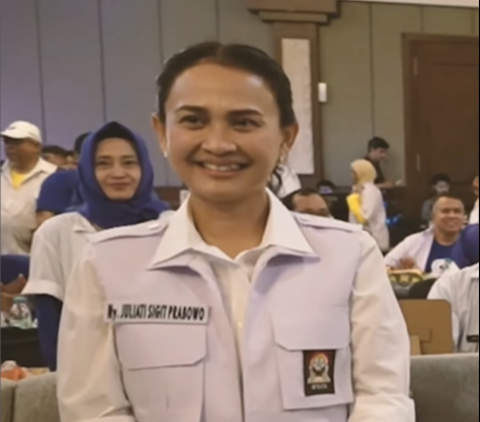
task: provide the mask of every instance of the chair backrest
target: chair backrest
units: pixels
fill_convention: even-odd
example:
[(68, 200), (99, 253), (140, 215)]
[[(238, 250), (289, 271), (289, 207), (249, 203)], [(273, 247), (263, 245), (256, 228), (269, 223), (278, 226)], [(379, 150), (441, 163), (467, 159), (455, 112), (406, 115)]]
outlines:
[(26, 379), (18, 383), (16, 390), (14, 405), (14, 417), (12, 422), (60, 422), (56, 393), (56, 379), (55, 374), (47, 374), (45, 375), (35, 376)]
[(479, 414), (479, 355), (454, 355), (426, 356), (412, 358), (412, 389), (417, 411), (417, 422), (478, 422)]
[(0, 415), (0, 422), (12, 422), (13, 414), (13, 406), (15, 394), (16, 383), (2, 378), (1, 383), (1, 392)]

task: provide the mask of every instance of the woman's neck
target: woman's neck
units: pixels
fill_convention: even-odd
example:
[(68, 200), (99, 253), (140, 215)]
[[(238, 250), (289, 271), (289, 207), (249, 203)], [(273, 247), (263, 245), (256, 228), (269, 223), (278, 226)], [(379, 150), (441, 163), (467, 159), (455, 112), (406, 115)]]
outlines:
[(248, 199), (233, 204), (211, 203), (192, 195), (190, 199), (190, 211), (197, 229), (199, 233), (207, 244), (217, 247), (233, 259), (244, 251), (255, 248), (261, 244), (269, 214), (269, 199), (267, 194), (264, 190), (257, 195), (252, 195)]
[(441, 245), (446, 246), (450, 246), (457, 242), (458, 238), (459, 238), (460, 234), (455, 232), (448, 232), (437, 230), (435, 230), (435, 238), (437, 242)]

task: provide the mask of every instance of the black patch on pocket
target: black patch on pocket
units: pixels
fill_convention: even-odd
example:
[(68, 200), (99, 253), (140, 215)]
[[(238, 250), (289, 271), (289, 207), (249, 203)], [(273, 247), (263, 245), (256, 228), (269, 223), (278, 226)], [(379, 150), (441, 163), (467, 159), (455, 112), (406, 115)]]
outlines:
[(304, 351), (303, 354), (304, 387), (306, 396), (331, 395), (335, 394), (335, 369), (336, 351), (330, 351)]

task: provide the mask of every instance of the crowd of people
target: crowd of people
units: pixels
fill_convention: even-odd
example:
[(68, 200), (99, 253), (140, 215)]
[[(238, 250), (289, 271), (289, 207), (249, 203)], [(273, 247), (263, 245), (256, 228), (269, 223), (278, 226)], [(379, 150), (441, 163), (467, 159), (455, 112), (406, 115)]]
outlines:
[[(381, 164), (390, 147), (384, 139), (374, 138), (369, 144), (367, 157), (351, 162), (352, 186), (346, 201), (350, 215), (350, 223), (333, 218), (327, 193), (335, 190), (332, 182), (321, 182), (317, 189), (304, 189), (288, 164), (288, 155), (298, 132), (289, 80), (277, 62), (251, 46), (203, 43), (181, 51), (168, 61), (157, 81), (157, 111), (151, 121), (161, 149), (190, 192), (186, 201), (175, 212), (154, 190), (154, 173), (145, 142), (133, 129), (112, 121), (77, 138), (72, 152), (43, 143), (40, 130), (29, 122), (17, 121), (1, 132), (6, 156), (1, 175), (2, 311), (7, 313), (15, 295), (30, 296), (45, 363), (58, 376), (58, 397), (62, 422), (180, 420), (236, 421), (255, 420), (265, 422), (314, 420), (384, 422), (414, 422), (414, 407), (409, 396), (410, 345), (406, 325), (389, 279), (389, 272), (415, 270), (437, 277), (429, 298), (448, 300), (454, 310), (454, 340), (458, 352), (478, 351), (478, 200), (466, 229), (466, 206), (449, 192), (451, 181), (443, 174), (431, 181), (436, 195), (426, 201), (422, 214), (428, 227), (391, 248), (383, 191), (400, 184), (386, 180)], [(20, 261), (26, 268), (3, 279), (5, 265), (15, 268)], [(478, 176), (473, 184), (478, 199)]]

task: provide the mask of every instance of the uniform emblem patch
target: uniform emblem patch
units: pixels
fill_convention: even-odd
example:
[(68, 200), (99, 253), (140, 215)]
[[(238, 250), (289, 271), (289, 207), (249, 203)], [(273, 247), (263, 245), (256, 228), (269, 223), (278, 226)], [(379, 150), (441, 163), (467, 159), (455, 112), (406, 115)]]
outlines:
[(304, 363), (304, 379), (305, 393), (306, 397), (320, 395), (331, 395), (335, 394), (335, 365), (336, 351), (303, 351)]

